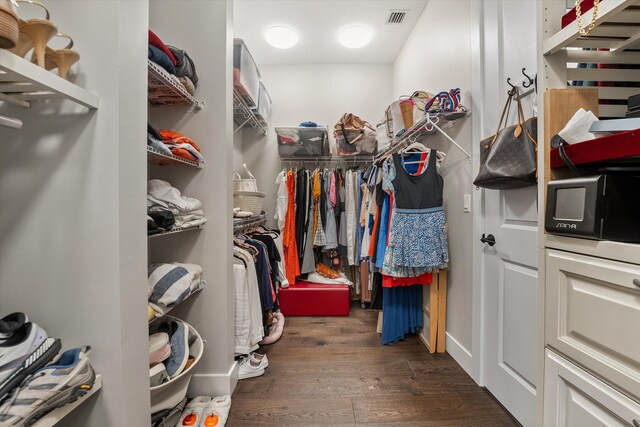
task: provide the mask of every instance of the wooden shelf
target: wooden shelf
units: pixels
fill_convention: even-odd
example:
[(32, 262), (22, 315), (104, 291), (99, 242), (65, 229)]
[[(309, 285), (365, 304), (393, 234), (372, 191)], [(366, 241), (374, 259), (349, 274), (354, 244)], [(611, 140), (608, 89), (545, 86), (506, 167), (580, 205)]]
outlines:
[[(640, 47), (640, 10), (631, 6), (640, 6), (639, 0), (607, 0), (600, 3), (598, 16), (595, 23), (596, 27), (588, 37), (580, 36), (576, 21), (570, 24), (553, 35), (543, 42), (543, 55), (551, 55), (566, 47), (581, 48), (606, 48), (614, 52), (622, 51), (628, 49)], [(594, 10), (592, 9), (583, 14), (582, 20), (586, 26), (591, 22)]]
[(56, 99), (66, 99), (91, 109), (98, 109), (98, 97), (90, 92), (60, 77), (54, 72), (48, 71), (6, 50), (0, 49), (0, 100), (17, 106), (29, 108), (31, 101), (36, 101)]
[(68, 415), (85, 402), (102, 388), (102, 379), (101, 375), (97, 375), (93, 387), (85, 395), (74, 402), (67, 404), (50, 412), (36, 422), (32, 427), (51, 427), (57, 425)]
[(163, 166), (173, 164), (182, 164), (191, 166), (199, 169), (203, 168), (205, 164), (205, 160), (199, 161), (194, 161), (182, 158), (178, 156), (165, 154), (148, 145), (147, 144), (148, 159), (149, 163)]
[(148, 93), (149, 103), (153, 105), (189, 105), (197, 109), (203, 108), (204, 102), (197, 99), (191, 95), (177, 78), (152, 61), (148, 59)]

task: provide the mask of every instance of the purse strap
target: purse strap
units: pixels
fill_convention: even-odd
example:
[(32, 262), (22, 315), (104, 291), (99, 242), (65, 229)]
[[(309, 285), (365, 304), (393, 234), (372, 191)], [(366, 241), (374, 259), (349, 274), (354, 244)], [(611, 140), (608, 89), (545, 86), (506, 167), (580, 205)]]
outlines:
[[(503, 122), (505, 118), (506, 113), (510, 107), (512, 99), (512, 97), (508, 96), (499, 121), (497, 129), (491, 142), (491, 146), (495, 141), (499, 133), (503, 126)], [(505, 125), (506, 127), (506, 123), (505, 121)]]

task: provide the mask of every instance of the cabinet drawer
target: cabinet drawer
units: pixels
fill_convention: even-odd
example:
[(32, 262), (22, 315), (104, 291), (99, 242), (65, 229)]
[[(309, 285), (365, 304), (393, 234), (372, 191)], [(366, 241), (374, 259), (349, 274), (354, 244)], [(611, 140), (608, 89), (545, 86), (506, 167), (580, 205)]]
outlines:
[(544, 411), (543, 426), (572, 427), (627, 427), (640, 425), (640, 404), (627, 397), (553, 352), (547, 348), (545, 366), (544, 395)]
[(545, 324), (545, 337), (546, 343), (634, 397), (640, 400), (640, 287), (634, 285), (634, 280), (640, 280), (640, 266), (547, 249), (546, 257)]

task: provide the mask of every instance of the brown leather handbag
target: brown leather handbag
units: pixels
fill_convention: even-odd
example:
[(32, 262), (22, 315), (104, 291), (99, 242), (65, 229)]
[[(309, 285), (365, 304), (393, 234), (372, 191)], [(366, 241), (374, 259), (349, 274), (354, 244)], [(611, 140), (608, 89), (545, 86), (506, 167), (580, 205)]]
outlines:
[(503, 127), (503, 120), (506, 126), (505, 116), (511, 105), (512, 96), (508, 97), (499, 122), (496, 134), (480, 142), (480, 167), (479, 172), (473, 183), (479, 187), (490, 189), (503, 190), (537, 185), (537, 116), (525, 120), (518, 90), (516, 87), (517, 110), (518, 121), (515, 125)]

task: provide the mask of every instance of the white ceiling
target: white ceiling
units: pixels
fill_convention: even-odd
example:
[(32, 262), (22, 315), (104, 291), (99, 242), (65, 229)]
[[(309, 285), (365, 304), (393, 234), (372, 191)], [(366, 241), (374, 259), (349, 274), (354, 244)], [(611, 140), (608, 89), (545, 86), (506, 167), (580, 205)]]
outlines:
[[(335, 64), (339, 63), (380, 64), (390, 64), (394, 62), (399, 52), (429, 0), (234, 0), (234, 37), (243, 39), (258, 64)], [(358, 24), (373, 30), (373, 40), (366, 46), (359, 49), (348, 49), (339, 44), (336, 37), (339, 29)], [(283, 25), (291, 27), (298, 33), (299, 43), (291, 49), (283, 50), (272, 47), (265, 41), (264, 32), (269, 28), (276, 25)], [(403, 24), (385, 24), (391, 9), (405, 9), (407, 13)]]

